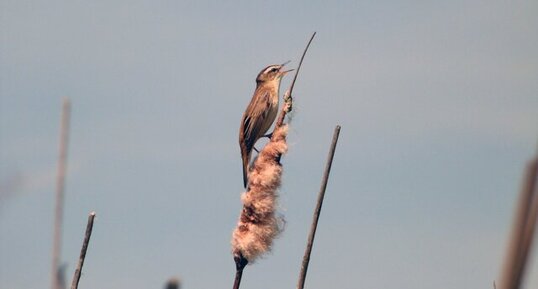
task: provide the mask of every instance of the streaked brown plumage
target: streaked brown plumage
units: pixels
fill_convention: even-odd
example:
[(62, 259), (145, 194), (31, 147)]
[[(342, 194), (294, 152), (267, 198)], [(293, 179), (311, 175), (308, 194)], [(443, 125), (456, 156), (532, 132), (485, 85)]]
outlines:
[(256, 79), (256, 89), (250, 102), (243, 115), (240, 126), (239, 137), (243, 167), (243, 174), (244, 186), (247, 188), (249, 163), (254, 145), (259, 138), (263, 137), (274, 121), (278, 111), (280, 82), (283, 76), (292, 70), (280, 71), (286, 63), (279, 65), (271, 65), (263, 69), (258, 75)]

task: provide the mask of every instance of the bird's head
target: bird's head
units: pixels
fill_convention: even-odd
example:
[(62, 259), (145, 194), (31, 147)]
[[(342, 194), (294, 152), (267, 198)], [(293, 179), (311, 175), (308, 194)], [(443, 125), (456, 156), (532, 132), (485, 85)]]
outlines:
[(280, 81), (285, 74), (291, 71), (294, 69), (284, 70), (283, 71), (283, 67), (291, 61), (288, 61), (282, 64), (270, 65), (265, 68), (261, 70), (256, 79), (256, 80), (259, 84), (261, 82)]

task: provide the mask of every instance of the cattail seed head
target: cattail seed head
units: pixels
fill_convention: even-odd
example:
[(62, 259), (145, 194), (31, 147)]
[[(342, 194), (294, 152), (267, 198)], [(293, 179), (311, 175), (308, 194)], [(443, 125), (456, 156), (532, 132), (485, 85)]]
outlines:
[(278, 190), (281, 184), (282, 166), (280, 163), (280, 158), (287, 150), (286, 138), (288, 130), (287, 124), (276, 128), (270, 141), (260, 152), (252, 167), (248, 176), (249, 180), (248, 191), (242, 194), (241, 199), (243, 207), (237, 226), (233, 233), (232, 240), (232, 251), (235, 256), (242, 256), (251, 263), (262, 255), (270, 251), (273, 241), (281, 232), (283, 227), (284, 221), (283, 217), (276, 213)]

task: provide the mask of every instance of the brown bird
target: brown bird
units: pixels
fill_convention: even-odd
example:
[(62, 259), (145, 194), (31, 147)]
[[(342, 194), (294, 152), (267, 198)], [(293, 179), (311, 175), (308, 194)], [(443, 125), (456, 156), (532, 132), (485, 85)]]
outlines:
[(248, 179), (247, 177), (252, 150), (256, 142), (259, 138), (263, 137), (274, 121), (277, 115), (279, 103), (279, 90), (281, 79), (285, 74), (293, 69), (282, 71), (282, 69), (289, 61), (280, 65), (271, 65), (263, 69), (258, 75), (256, 79), (256, 88), (252, 98), (242, 117), (239, 134), (239, 141), (243, 165), (243, 177), (245, 189), (247, 186)]

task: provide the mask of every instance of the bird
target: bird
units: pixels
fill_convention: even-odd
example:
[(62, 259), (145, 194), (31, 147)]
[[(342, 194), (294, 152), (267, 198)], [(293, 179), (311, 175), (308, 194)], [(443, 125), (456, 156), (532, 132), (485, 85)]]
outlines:
[(239, 134), (239, 143), (241, 151), (243, 170), (243, 177), (244, 187), (247, 188), (249, 165), (252, 151), (257, 140), (264, 136), (276, 118), (279, 104), (279, 91), (281, 80), (285, 74), (294, 69), (283, 70), (283, 68), (289, 61), (282, 64), (278, 64), (270, 65), (261, 70), (257, 76), (256, 81), (256, 88), (251, 100), (244, 113), (241, 120)]

